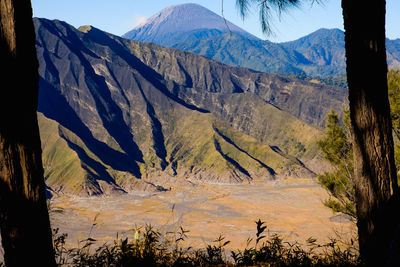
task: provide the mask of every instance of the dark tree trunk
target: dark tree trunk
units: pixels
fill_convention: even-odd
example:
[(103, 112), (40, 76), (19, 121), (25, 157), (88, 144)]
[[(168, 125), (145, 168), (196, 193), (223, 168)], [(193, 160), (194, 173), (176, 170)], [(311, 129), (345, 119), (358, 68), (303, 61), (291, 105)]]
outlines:
[(399, 211), (398, 198), (398, 189), (394, 156), (394, 150), (388, 97), (386, 51), (385, 44), (385, 0), (366, 0), (362, 1), (348, 0), (342, 0), (345, 34), (347, 75), (349, 90), (350, 112), (353, 137), (355, 177), (356, 175), (355, 188), (360, 252), (362, 257), (368, 265), (393, 265), (400, 255), (396, 249), (398, 249), (398, 229), (399, 221), (396, 217)]
[(26, 0), (0, 0), (0, 60), (1, 66), (0, 113), (0, 223), (2, 242), (6, 266), (55, 266), (49, 218), (46, 204), (41, 153), (40, 139), (36, 112), (38, 96), (38, 62), (36, 57), (34, 28), (32, 20), (32, 11), (30, 1)]

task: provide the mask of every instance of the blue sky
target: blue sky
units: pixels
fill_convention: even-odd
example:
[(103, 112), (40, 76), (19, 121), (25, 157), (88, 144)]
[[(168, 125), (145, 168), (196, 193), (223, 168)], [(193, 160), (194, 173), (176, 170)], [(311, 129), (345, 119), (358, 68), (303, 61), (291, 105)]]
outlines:
[[(192, 3), (197, 3), (213, 11), (220, 15), (222, 11), (222, 0), (129, 0), (32, 0), (34, 16), (52, 19), (60, 19), (76, 27), (83, 25), (92, 25), (100, 29), (117, 35), (121, 35), (132, 29), (138, 23), (158, 12), (167, 6), (191, 2)], [(251, 33), (263, 39), (267, 39), (276, 42), (280, 42), (294, 40), (310, 33), (320, 28), (336, 28), (343, 29), (342, 12), (341, 14), (340, 0), (325, 0), (323, 5), (315, 4), (311, 6), (311, 1), (305, 1), (301, 8), (291, 9), (286, 13), (279, 16), (275, 16), (272, 22), (274, 36), (266, 36), (261, 33), (261, 29), (258, 18), (258, 13), (254, 11), (243, 22), (236, 7), (235, 0), (224, 0), (224, 16), (230, 21)], [(388, 38), (395, 39), (400, 38), (400, 0), (387, 0), (387, 25), (386, 29)]]

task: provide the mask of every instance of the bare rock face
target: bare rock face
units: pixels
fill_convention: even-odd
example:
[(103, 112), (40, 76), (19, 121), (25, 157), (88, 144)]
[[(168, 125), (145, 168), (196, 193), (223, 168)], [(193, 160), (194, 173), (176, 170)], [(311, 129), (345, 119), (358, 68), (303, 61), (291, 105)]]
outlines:
[(89, 26), (82, 27), (78, 30), (63, 22), (35, 18), (37, 52), (39, 61), (40, 87), (38, 111), (44, 115), (39, 116), (46, 180), (47, 184), (54, 192), (81, 194), (119, 194), (139, 190), (163, 190), (162, 183), (179, 179), (224, 183), (250, 182), (256, 179), (273, 179), (280, 176), (311, 176), (316, 174), (307, 164), (317, 155), (316, 142), (322, 134), (320, 129), (330, 108), (342, 111), (346, 96), (345, 89), (314, 84), (218, 63), (205, 57), (182, 51), (120, 38)]

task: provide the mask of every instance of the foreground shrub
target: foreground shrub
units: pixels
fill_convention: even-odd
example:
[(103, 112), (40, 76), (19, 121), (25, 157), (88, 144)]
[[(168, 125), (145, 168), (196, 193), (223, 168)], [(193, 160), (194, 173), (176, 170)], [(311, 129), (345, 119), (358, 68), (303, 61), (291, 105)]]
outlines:
[[(253, 246), (249, 248), (249, 246), (253, 241), (253, 239), (248, 239), (247, 246), (243, 251), (239, 250), (237, 252), (231, 251), (235, 265), (240, 266), (357, 266), (361, 265), (356, 248), (352, 245), (348, 246), (343, 250), (336, 240), (332, 240), (328, 243), (323, 245), (316, 244), (316, 239), (310, 238), (306, 241), (307, 251), (298, 243), (285, 242), (276, 233), (271, 236), (264, 235), (267, 228), (261, 220), (256, 221), (257, 231)], [(264, 241), (267, 237), (269, 238)]]
[(306, 245), (295, 243), (284, 242), (282, 238), (275, 234), (269, 235), (267, 228), (259, 219), (256, 223), (257, 229), (255, 238), (249, 238), (245, 250), (229, 251), (225, 247), (230, 243), (221, 236), (201, 250), (183, 246), (182, 242), (186, 240), (188, 232), (181, 227), (176, 231), (163, 234), (150, 225), (135, 228), (133, 238), (120, 238), (118, 235), (112, 244), (96, 245), (97, 241), (89, 235), (87, 239), (80, 241), (79, 248), (67, 249), (65, 245), (67, 235), (58, 233), (58, 230), (54, 230), (54, 244), (57, 263), (61, 266), (356, 266), (361, 265), (357, 251), (352, 245), (343, 248), (335, 240), (323, 245), (317, 244), (315, 239), (309, 238)]

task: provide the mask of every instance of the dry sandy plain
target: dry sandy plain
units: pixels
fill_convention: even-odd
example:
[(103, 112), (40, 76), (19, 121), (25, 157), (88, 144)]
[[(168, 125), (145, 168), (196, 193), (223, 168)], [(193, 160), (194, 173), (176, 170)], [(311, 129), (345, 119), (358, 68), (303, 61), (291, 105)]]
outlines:
[(90, 236), (97, 239), (99, 243), (112, 242), (117, 234), (132, 236), (134, 227), (150, 224), (162, 232), (173, 231), (182, 226), (185, 230), (189, 230), (186, 244), (195, 247), (204, 247), (221, 235), (232, 242), (226, 248), (231, 249), (244, 248), (248, 237), (254, 237), (256, 230), (255, 221), (259, 219), (265, 221), (270, 234), (276, 233), (288, 240), (303, 243), (309, 237), (317, 238), (319, 244), (328, 241), (330, 237), (336, 238), (338, 233), (342, 238), (349, 239), (354, 232), (355, 225), (342, 216), (338, 216), (323, 205), (322, 201), (328, 197), (327, 193), (318, 185), (315, 179), (288, 179), (248, 184), (231, 185), (221, 184), (188, 183), (176, 187), (172, 187), (170, 191), (153, 193), (143, 192), (117, 197), (83, 197), (61, 196), (54, 198), (51, 203), (52, 209), (50, 215), (53, 228), (59, 228), (61, 232), (68, 234), (67, 244), (74, 246), (78, 245), (78, 240), (87, 239), (91, 230)]

